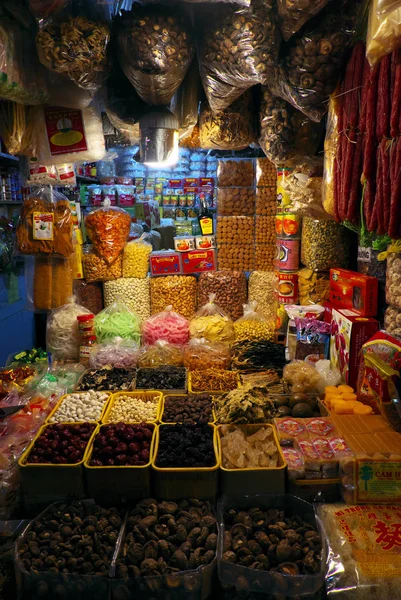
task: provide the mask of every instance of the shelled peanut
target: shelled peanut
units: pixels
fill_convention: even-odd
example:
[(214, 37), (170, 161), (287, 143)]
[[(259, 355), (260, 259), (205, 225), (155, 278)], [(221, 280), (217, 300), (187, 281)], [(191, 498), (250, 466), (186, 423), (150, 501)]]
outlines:
[(155, 421), (157, 417), (158, 404), (160, 399), (159, 396), (149, 397), (141, 397), (135, 396), (123, 395), (117, 397), (114, 401), (113, 405), (107, 418), (108, 423), (118, 422), (133, 423), (137, 423)]

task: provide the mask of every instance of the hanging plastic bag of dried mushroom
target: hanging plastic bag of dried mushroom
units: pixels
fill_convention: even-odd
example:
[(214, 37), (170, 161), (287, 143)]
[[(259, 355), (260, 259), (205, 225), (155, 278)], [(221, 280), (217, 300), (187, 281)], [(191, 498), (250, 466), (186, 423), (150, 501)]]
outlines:
[(280, 36), (274, 8), (271, 0), (252, 0), (249, 8), (234, 9), (230, 7), (216, 16), (212, 24), (210, 18), (205, 22), (203, 38), (199, 46), (201, 79), (211, 108), (213, 112), (221, 111), (226, 108), (249, 88), (259, 83), (266, 83), (270, 67), (276, 64), (278, 56)]
[(256, 141), (253, 115), (252, 108), (252, 94), (250, 90), (246, 92), (225, 110), (213, 113), (206, 101), (201, 105), (200, 120), (200, 137), (201, 147), (205, 149), (230, 150), (239, 150), (247, 148), (251, 143)]
[(272, 95), (267, 86), (262, 86), (259, 119), (260, 131), (259, 144), (268, 159), (277, 164), (288, 163), (298, 156), (308, 155), (313, 156), (317, 151), (322, 132), (322, 128), (320, 124), (315, 123), (284, 100)]
[(277, 0), (277, 6), (279, 15), (281, 32), (285, 41), (288, 41), (289, 38), (301, 29), (304, 24), (317, 14), (327, 5), (330, 0)]
[(183, 18), (166, 7), (158, 5), (151, 5), (141, 6), (135, 3), (131, 11), (125, 13), (116, 21), (117, 27), (117, 38), (120, 63), (125, 74), (142, 99), (149, 104), (158, 105), (168, 104), (183, 80), (194, 55), (194, 46), (189, 28)]
[(293, 36), (284, 51), (283, 58), (280, 66), (275, 69), (275, 73), (269, 80), (269, 86), (274, 95), (282, 97), (314, 121), (319, 122), (327, 111), (329, 95), (334, 91), (343, 63), (353, 39), (364, 5), (363, 0), (353, 0), (349, 2), (331, 3), (311, 24), (304, 27), (300, 33)]

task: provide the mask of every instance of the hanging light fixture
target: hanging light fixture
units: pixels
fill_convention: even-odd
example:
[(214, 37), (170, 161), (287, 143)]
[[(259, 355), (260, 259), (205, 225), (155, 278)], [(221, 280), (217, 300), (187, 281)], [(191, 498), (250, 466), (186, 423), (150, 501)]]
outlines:
[(179, 125), (177, 117), (165, 107), (155, 107), (150, 110), (139, 120), (140, 130), (140, 162), (151, 168), (160, 168), (172, 166), (178, 162), (179, 154), (178, 139), (178, 133)]

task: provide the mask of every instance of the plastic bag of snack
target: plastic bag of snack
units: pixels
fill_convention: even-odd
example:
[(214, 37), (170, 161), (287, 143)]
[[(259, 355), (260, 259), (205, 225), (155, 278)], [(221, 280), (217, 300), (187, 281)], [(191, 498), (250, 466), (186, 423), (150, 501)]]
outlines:
[(149, 256), (152, 251), (152, 246), (146, 239), (148, 234), (144, 234), (138, 239), (127, 243), (124, 248), (123, 255), (123, 278), (146, 278), (149, 270)]
[(315, 271), (327, 271), (332, 268), (338, 267), (347, 268), (349, 257), (349, 244), (350, 240), (349, 233), (345, 228), (334, 221), (309, 218), (303, 218), (302, 234), (301, 257), (301, 262), (307, 267)]
[(259, 83), (266, 83), (269, 68), (277, 62), (279, 47), (279, 36), (274, 7), (270, 0), (253, 0), (248, 8), (234, 8), (228, 7), (221, 15), (217, 15), (213, 22), (206, 22), (204, 35), (200, 47), (200, 71), (203, 85), (211, 108), (213, 112), (222, 111), (231, 104), (249, 88)]
[(58, 308), (66, 303), (73, 293), (73, 281), (72, 260), (63, 258), (36, 256), (34, 260), (33, 290), (27, 290), (28, 296), (28, 300), (32, 302), (32, 308), (35, 310), (48, 310)]
[(216, 295), (212, 293), (209, 296), (208, 302), (201, 307), (194, 316), (190, 323), (190, 333), (192, 338), (203, 338), (211, 342), (224, 342), (229, 343), (234, 341), (234, 326), (229, 316), (215, 302)]
[(316, 304), (315, 304), (305, 306), (299, 305), (285, 305), (285, 311), (288, 316), (288, 321), (286, 331), (286, 356), (288, 360), (294, 360), (296, 356), (297, 342), (297, 331), (296, 320), (297, 318), (312, 319), (323, 319), (324, 312), (325, 308)]
[(70, 0), (29, 0), (29, 7), (32, 13), (36, 18), (41, 19), (47, 18), (59, 12), (63, 9), (69, 4)]
[(108, 47), (110, 39), (110, 30), (106, 23), (93, 21), (81, 15), (68, 17), (64, 16), (59, 19), (48, 21), (39, 31), (36, 38), (36, 44), (40, 62), (50, 70), (65, 74), (81, 88), (96, 92), (100, 88), (107, 76), (109, 64), (108, 57)]
[(393, 3), (393, 6), (388, 8), (386, 14), (378, 14), (377, 8), (381, 0), (372, 0), (370, 9), (366, 41), (366, 55), (369, 62), (372, 67), (376, 65), (382, 57), (401, 47), (401, 3), (398, 1)]
[(321, 127), (309, 119), (302, 113), (298, 111), (286, 101), (272, 94), (267, 86), (261, 86), (261, 100), (259, 114), (259, 120), (260, 132), (259, 143), (266, 157), (276, 164), (295, 160), (297, 156), (314, 155), (319, 146)]
[(161, 277), (151, 278), (150, 284), (151, 294), (151, 312), (154, 314), (165, 310), (166, 306), (172, 306), (172, 309), (187, 319), (191, 319), (196, 310), (197, 304), (197, 279), (192, 276), (179, 276), (171, 275)]
[(210, 341), (204, 338), (192, 338), (184, 348), (184, 366), (191, 370), (215, 369), (226, 370), (230, 368), (230, 349), (228, 344), (224, 343)]
[(275, 323), (275, 319), (267, 320), (261, 313), (257, 312), (258, 303), (254, 300), (243, 306), (244, 315), (234, 322), (235, 341), (248, 340), (266, 340), (273, 341), (274, 337)]
[(81, 315), (90, 314), (88, 310), (76, 303), (76, 299), (73, 295), (66, 304), (52, 311), (49, 315), (46, 328), (46, 345), (48, 352), (52, 353), (53, 359), (62, 360), (72, 360), (78, 362), (79, 358), (80, 335), (79, 333), (77, 317)]
[(124, 74), (120, 66), (115, 64), (112, 74), (108, 80), (105, 88), (104, 99), (106, 113), (112, 125), (128, 139), (129, 139), (132, 145), (140, 142), (139, 118), (146, 112), (146, 105), (141, 99)]
[(82, 256), (84, 275), (87, 283), (116, 280), (122, 277), (122, 254), (112, 263), (110, 264), (96, 253), (92, 245), (83, 247), (83, 256)]
[(106, 263), (111, 264), (117, 259), (122, 252), (128, 238), (131, 222), (131, 217), (127, 212), (120, 208), (107, 206), (91, 211), (85, 218), (85, 225), (89, 239), (90, 239), (97, 254), (106, 261)]
[(215, 294), (216, 304), (234, 320), (239, 318), (243, 313), (243, 306), (247, 300), (247, 284), (245, 274), (239, 271), (221, 270), (214, 272), (202, 273), (199, 278), (199, 306), (207, 303), (211, 294)]
[(202, 103), (199, 121), (201, 147), (205, 149), (230, 150), (240, 150), (246, 148), (256, 140), (253, 118), (253, 108), (252, 93), (247, 91), (224, 110), (217, 112), (213, 112), (210, 108), (207, 102)]
[(93, 101), (94, 95), (93, 91), (83, 89), (79, 87), (65, 75), (49, 71), (47, 74), (49, 94), (47, 104), (50, 106), (60, 106), (65, 108), (69, 108), (82, 110), (88, 107), (91, 103)]
[(335, 98), (335, 95), (331, 95), (329, 103), (326, 131), (326, 135), (324, 145), (324, 167), (323, 174), (322, 197), (323, 207), (327, 214), (335, 218), (338, 217), (336, 213), (335, 188), (335, 180), (336, 176), (335, 171), (337, 151), (339, 142), (338, 119), (338, 103)]
[(146, 367), (183, 366), (183, 351), (181, 346), (172, 344), (165, 340), (159, 339), (152, 345), (146, 345), (141, 348), (138, 357), (138, 367)]
[(330, 340), (330, 331), (331, 327), (329, 323), (323, 322), (315, 319), (301, 318), (296, 318), (295, 320), (297, 331), (297, 337), (295, 355), (295, 360), (304, 360), (310, 362), (315, 362), (329, 358)]
[(130, 12), (125, 12), (118, 21), (117, 28), (117, 39), (120, 64), (125, 74), (142, 99), (149, 104), (158, 105), (168, 104), (183, 80), (194, 55), (194, 49), (191, 33), (188, 26), (180, 16), (166, 7), (135, 4)]
[(170, 111), (177, 116), (179, 124), (179, 138), (184, 139), (190, 137), (198, 121), (198, 112), (201, 89), (201, 84), (198, 65), (196, 59), (194, 59), (188, 70), (184, 80), (170, 102)]
[[(37, 151), (35, 156), (41, 164), (52, 164), (57, 165), (82, 161), (94, 162), (103, 159), (106, 153), (101, 117), (97, 106), (93, 103), (83, 110), (51, 106), (37, 107), (34, 111), (34, 139)], [(72, 123), (74, 129), (80, 132), (82, 136), (75, 136), (72, 140), (70, 130), (60, 131), (57, 127), (57, 123), (64, 119)]]
[(280, 66), (276, 68), (269, 82), (270, 89), (274, 94), (283, 98), (314, 121), (319, 122), (327, 111), (327, 99), (336, 87), (341, 68), (346, 57), (348, 49), (352, 42), (361, 9), (364, 4), (362, 0), (354, 0), (346, 3), (340, 8), (336, 2), (331, 5), (322, 13), (321, 18), (304, 27), (301, 32), (292, 37)]
[(75, 280), (73, 285), (74, 289), (74, 293), (77, 299), (77, 302), (86, 308), (92, 313), (96, 315), (99, 312), (104, 308), (103, 299), (103, 291), (101, 283), (90, 282), (82, 280)]
[(89, 363), (90, 367), (98, 369), (109, 366), (117, 368), (132, 368), (136, 366), (137, 362), (139, 349), (138, 345), (134, 340), (121, 338), (118, 337), (101, 344), (96, 344), (90, 352)]
[(159, 340), (163, 340), (174, 345), (183, 345), (187, 343), (189, 339), (189, 323), (187, 319), (174, 311), (171, 306), (167, 306), (165, 310), (159, 313), (153, 315), (143, 323), (142, 331), (143, 341), (144, 344), (154, 344)]
[(302, 268), (298, 273), (299, 301), (301, 305), (309, 305), (322, 304), (329, 299), (330, 288), (330, 280), (329, 273), (325, 272), (316, 272), (307, 268)]
[(304, 24), (317, 14), (327, 5), (330, 0), (299, 0), (298, 2), (294, 2), (294, 0), (278, 0), (277, 5), (280, 23), (281, 32), (285, 41), (288, 41), (289, 38), (302, 28)]
[(29, 254), (38, 255), (42, 254), (69, 257), (73, 252), (73, 219), (68, 198), (50, 188), (39, 188), (24, 201), (16, 234), (18, 251), (22, 254)]
[(304, 360), (293, 360), (284, 367), (283, 376), (284, 381), (290, 384), (290, 390), (294, 393), (316, 393), (318, 387), (321, 383), (322, 379), (320, 374), (313, 365), (303, 361)]
[(137, 314), (123, 303), (123, 299), (120, 297), (112, 304), (97, 314), (94, 319), (96, 336), (98, 341), (101, 342), (119, 337), (133, 340), (139, 345), (141, 337), (140, 331), (141, 319)]

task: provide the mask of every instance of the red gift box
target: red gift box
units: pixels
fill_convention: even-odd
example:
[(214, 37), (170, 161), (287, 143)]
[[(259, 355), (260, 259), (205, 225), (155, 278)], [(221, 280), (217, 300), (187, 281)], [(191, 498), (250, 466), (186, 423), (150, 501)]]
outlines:
[(191, 274), (212, 271), (216, 271), (216, 255), (215, 250), (210, 249), (208, 250), (194, 250), (181, 253), (182, 261), (182, 272), (185, 274)]
[(335, 307), (353, 310), (362, 316), (368, 317), (377, 315), (378, 299), (378, 282), (377, 278), (352, 271), (343, 269), (330, 269), (330, 294), (329, 301)]

